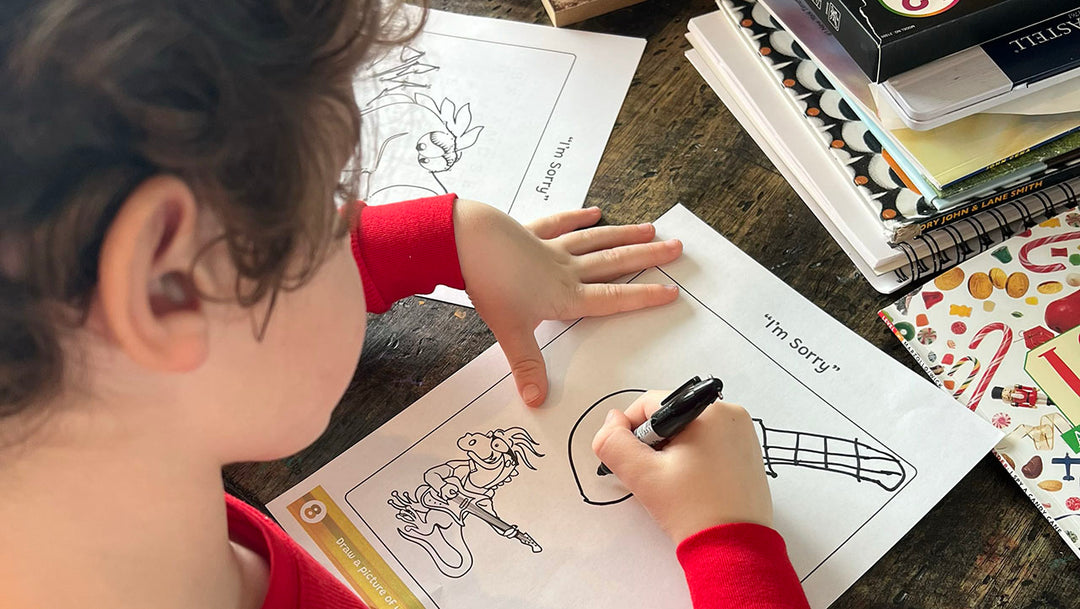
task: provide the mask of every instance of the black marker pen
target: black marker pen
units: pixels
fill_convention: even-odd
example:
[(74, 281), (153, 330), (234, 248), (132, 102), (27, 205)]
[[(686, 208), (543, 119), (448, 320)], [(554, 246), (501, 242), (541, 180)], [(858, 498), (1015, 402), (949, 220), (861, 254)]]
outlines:
[[(710, 378), (703, 381), (695, 376), (673, 392), (661, 402), (661, 407), (650, 416), (645, 422), (635, 429), (634, 433), (637, 438), (653, 448), (677, 434), (705, 410), (707, 406), (722, 398), (723, 383), (719, 379)], [(597, 471), (598, 476), (604, 476), (612, 473), (602, 462)]]

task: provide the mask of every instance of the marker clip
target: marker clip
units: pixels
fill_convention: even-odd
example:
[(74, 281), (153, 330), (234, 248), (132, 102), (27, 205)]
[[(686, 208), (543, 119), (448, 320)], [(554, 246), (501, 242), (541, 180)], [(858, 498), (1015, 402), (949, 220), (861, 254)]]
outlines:
[(661, 401), (660, 406), (664, 406), (678, 398), (679, 398), (687, 391), (694, 386), (701, 382), (701, 379), (698, 375), (693, 377), (671, 393)]

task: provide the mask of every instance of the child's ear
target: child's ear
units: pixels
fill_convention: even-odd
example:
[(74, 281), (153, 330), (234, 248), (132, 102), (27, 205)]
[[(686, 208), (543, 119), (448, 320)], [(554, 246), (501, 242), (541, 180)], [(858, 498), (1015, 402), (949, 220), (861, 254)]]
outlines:
[(173, 176), (155, 176), (143, 182), (127, 197), (106, 233), (101, 251), (97, 292), (92, 310), (109, 338), (135, 362), (150, 369), (163, 372), (182, 372), (197, 368), (208, 356), (208, 324), (202, 308), (201, 299), (190, 274), (200, 246), (196, 232), (198, 209), (194, 195), (185, 182)]

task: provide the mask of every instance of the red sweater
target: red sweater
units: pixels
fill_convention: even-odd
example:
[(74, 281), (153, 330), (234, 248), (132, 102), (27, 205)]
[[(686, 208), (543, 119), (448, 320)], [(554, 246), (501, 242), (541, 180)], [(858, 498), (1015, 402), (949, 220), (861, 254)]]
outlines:
[[(384, 312), (397, 300), (413, 294), (428, 293), (438, 284), (463, 289), (464, 283), (458, 263), (452, 217), (454, 194), (383, 206), (363, 207), (352, 235), (352, 248), (364, 285), (368, 312)], [(718, 526), (693, 535), (678, 545), (677, 556), (685, 573), (694, 609), (808, 609), (807, 601), (787, 554), (784, 542), (775, 530), (758, 525), (745, 523)], [(226, 496), (230, 538), (261, 555), (270, 566), (269, 589), (262, 609), (366, 609), (360, 599), (294, 542), (269, 518), (237, 499)]]

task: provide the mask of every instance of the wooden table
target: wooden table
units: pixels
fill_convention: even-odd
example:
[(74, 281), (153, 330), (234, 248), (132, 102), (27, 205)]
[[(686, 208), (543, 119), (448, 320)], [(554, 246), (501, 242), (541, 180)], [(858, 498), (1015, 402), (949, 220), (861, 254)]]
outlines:
[[(579, 24), (580, 29), (647, 38), (648, 44), (588, 196), (588, 205), (600, 205), (609, 224), (654, 220), (676, 202), (683, 204), (804, 296), (905, 365), (919, 372), (912, 359), (874, 314), (892, 299), (875, 293), (760, 150), (683, 56), (688, 19), (716, 9), (709, 0), (650, 0), (642, 4)], [(1080, 564), (997, 462), (987, 456), (960, 484), (832, 607), (960, 608), (966, 607), (1064, 608), (1080, 606)], [(230, 466), (224, 473), (228, 490), (260, 506), (307, 476), (439, 384), (495, 341), (473, 310), (411, 298), (397, 304), (388, 314), (370, 317), (364, 352), (354, 379), (324, 436), (302, 453), (278, 462)], [(433, 9), (548, 24), (539, 0), (433, 0)]]

